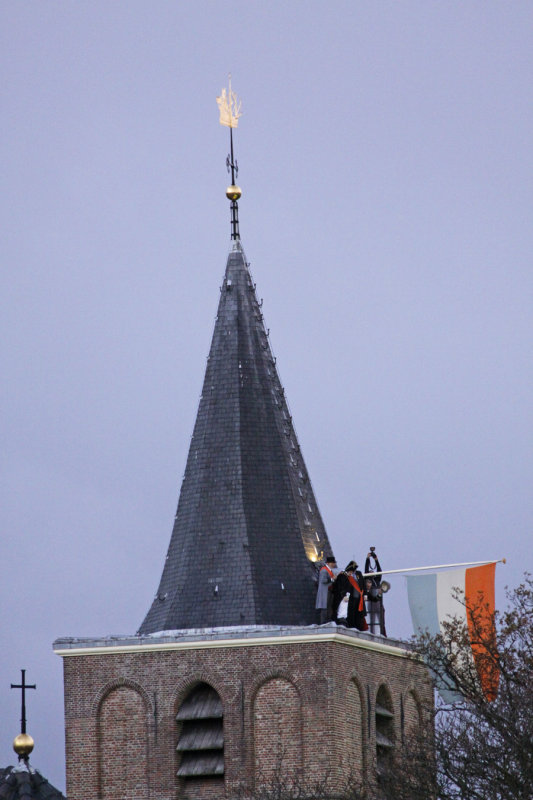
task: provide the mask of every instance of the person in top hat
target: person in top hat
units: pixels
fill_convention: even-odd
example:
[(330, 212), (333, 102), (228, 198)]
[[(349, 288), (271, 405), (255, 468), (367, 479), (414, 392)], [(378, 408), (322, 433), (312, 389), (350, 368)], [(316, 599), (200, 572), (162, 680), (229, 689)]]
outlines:
[(323, 624), (333, 619), (333, 598), (329, 589), (336, 577), (338, 570), (336, 560), (334, 556), (328, 556), (325, 563), (320, 567), (318, 578), (318, 584), (315, 608), (316, 608), (318, 616), (319, 624)]

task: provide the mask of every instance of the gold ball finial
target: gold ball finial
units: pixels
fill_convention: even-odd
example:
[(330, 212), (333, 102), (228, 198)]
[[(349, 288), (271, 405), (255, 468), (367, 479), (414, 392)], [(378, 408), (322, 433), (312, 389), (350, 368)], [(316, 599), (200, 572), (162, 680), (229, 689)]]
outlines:
[(14, 738), (13, 744), (13, 748), (19, 757), (25, 758), (31, 753), (34, 747), (34, 740), (29, 734), (25, 733), (21, 733)]
[(242, 196), (242, 192), (239, 186), (233, 184), (227, 188), (226, 192), (226, 196), (229, 200), (234, 201), (238, 200)]

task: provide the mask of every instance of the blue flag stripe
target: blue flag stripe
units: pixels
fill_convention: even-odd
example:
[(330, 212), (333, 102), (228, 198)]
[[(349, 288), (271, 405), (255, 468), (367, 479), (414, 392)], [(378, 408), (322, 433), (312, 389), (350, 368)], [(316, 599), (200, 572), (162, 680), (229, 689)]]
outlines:
[(434, 635), (440, 633), (440, 629), (437, 605), (437, 577), (436, 573), (426, 575), (412, 576), (407, 576), (408, 599), (415, 632), (428, 630), (430, 634)]

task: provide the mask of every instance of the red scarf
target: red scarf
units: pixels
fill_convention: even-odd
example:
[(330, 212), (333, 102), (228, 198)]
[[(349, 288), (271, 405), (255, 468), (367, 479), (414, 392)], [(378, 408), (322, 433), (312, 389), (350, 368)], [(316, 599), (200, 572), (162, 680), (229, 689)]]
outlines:
[(335, 579), (335, 575), (331, 569), (326, 565), (321, 566), (321, 570), (325, 569), (333, 580)]
[(359, 600), (358, 611), (361, 612), (364, 610), (364, 605), (363, 594), (356, 579), (351, 575), (347, 573), (347, 576), (349, 581), (359, 594)]

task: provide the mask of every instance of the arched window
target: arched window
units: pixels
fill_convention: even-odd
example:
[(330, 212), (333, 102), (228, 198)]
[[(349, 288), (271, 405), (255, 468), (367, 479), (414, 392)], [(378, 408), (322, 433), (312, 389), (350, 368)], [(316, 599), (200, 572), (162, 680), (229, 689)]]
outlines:
[(177, 751), (181, 757), (177, 774), (181, 778), (186, 779), (211, 776), (224, 776), (224, 754), (223, 709), (220, 697), (216, 691), (206, 683), (200, 683), (192, 690), (181, 704), (176, 718), (179, 728)]
[(296, 688), (290, 681), (282, 677), (276, 677), (268, 680), (262, 685), (256, 695), (254, 703), (254, 730), (255, 776), (258, 787), (280, 779), (288, 786), (291, 782), (301, 780), (303, 764), (302, 729), (302, 711), (300, 697)]
[(345, 705), (346, 711), (346, 723), (345, 727), (346, 737), (343, 753), (344, 773), (351, 778), (357, 776), (360, 781), (364, 781), (364, 743), (365, 735), (363, 721), (363, 709), (359, 687), (353, 679), (348, 686)]
[(129, 686), (118, 686), (109, 692), (102, 701), (98, 713), (98, 735), (100, 798), (104, 800), (146, 800), (148, 796), (148, 756), (147, 752), (148, 738), (147, 713), (142, 697), (136, 689)]
[(383, 775), (387, 772), (390, 765), (392, 753), (394, 746), (394, 716), (392, 700), (388, 688), (382, 685), (379, 689), (376, 697), (375, 716), (376, 738), (376, 762), (378, 775)]

